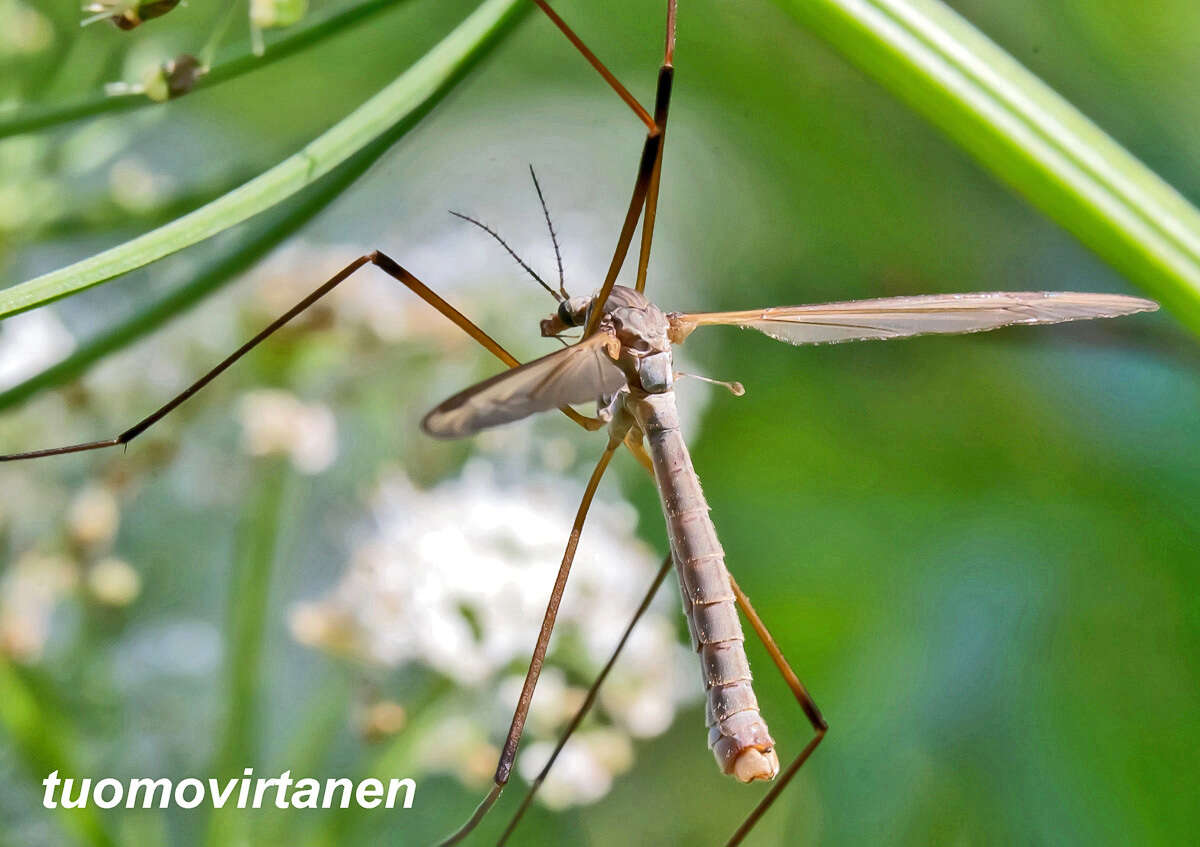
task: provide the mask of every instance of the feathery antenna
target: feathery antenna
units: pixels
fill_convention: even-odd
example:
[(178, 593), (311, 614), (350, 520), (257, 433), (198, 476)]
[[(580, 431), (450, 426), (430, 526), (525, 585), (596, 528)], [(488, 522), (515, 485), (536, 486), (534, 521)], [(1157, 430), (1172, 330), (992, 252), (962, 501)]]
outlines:
[(529, 169), (544, 215), (551, 237), (557, 263), (559, 282), (559, 291), (564, 299), (569, 299), (569, 295), (566, 291), (563, 266), (559, 245), (544, 196), (532, 164), (530, 164)]
[(452, 215), (475, 225), (493, 237), (527, 273), (533, 277), (544, 289), (548, 291), (555, 300), (560, 302), (566, 298), (554, 289), (541, 278), (504, 240), (495, 230), (478, 220), (453, 210), (448, 210)]

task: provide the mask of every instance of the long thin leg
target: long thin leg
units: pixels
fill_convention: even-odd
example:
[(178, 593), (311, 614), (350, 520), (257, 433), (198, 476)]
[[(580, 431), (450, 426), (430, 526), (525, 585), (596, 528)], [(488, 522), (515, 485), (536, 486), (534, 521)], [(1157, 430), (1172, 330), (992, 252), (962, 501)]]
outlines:
[(673, 1), (668, 8), (668, 32), (666, 54), (659, 72), (656, 94), (655, 119), (661, 138), (659, 143), (646, 197), (640, 253), (635, 287), (638, 292), (644, 291), (655, 222), (667, 122), (673, 78), (673, 57), (675, 22), (674, 15), (675, 9)]
[[(366, 259), (402, 283), (510, 368), (514, 368), (522, 364), (477, 325), (452, 306), (391, 258), (379, 251), (372, 251)], [(564, 406), (559, 409), (570, 419), (588, 431), (596, 431), (604, 426), (604, 422), (583, 415), (571, 408)]]
[(499, 797), (510, 776), (534, 691), (541, 672), (561, 600), (581, 535), (584, 522), (599, 483), (615, 451), (622, 442), (620, 438), (611, 438), (592, 473), (577, 511), (550, 598), (515, 712), (497, 765), (492, 788), (467, 821), (456, 831), (440, 843), (442, 847), (458, 843), (476, 827)]
[[(666, 44), (663, 63), (660, 69), (656, 99), (655, 127), (648, 133), (643, 149), (633, 193), (608, 272), (596, 299), (598, 305), (606, 302), (627, 254), (638, 219), (649, 195), (653, 195), (653, 208), (648, 208), (644, 223), (637, 281), (638, 291), (644, 290), (646, 269), (648, 265), (657, 201), (657, 181), (656, 174), (660, 172), (666, 119), (668, 111), (673, 77), (673, 56), (675, 40), (676, 0), (668, 0)], [(593, 308), (583, 334), (585, 338), (595, 330), (602, 314), (602, 308)]]
[(796, 698), (814, 730), (814, 736), (789, 765), (777, 778), (774, 785), (738, 828), (727, 843), (727, 847), (734, 847), (742, 842), (815, 750), (828, 731), (828, 725), (805, 687), (790, 666), (770, 633), (747, 597), (730, 574), (730, 583), (740, 609), (767, 650), (772, 660)]
[[(0, 456), (0, 462), (31, 459), (126, 445), (174, 410), (274, 333), (321, 299), (365, 264), (373, 264), (402, 283), (446, 317), (509, 367), (516, 367), (521, 363), (480, 328), (388, 256), (377, 250), (356, 259), (266, 327), (175, 397), (117, 436), (103, 440)], [(562, 411), (586, 429), (595, 430), (604, 425), (599, 421), (582, 415), (565, 406)]]
[[(657, 128), (653, 119), (637, 100), (616, 78), (612, 73), (586, 45), (580, 38), (550, 6), (545, 0), (533, 0), (557, 27), (633, 111), (652, 133)], [(668, 50), (673, 50), (673, 43), (669, 45)], [(669, 5), (674, 6), (674, 0)]]
[[(673, 74), (673, 58), (676, 35), (676, 0), (667, 0), (666, 43), (663, 62), (659, 75), (654, 118), (649, 114), (563, 20), (544, 0), (533, 0), (647, 126), (648, 132), (641, 156), (633, 193), (604, 282), (597, 296), (597, 302), (603, 304), (607, 299), (624, 262), (643, 207), (648, 209), (643, 231), (637, 286), (639, 291), (644, 289), (646, 268), (648, 264), (658, 192), (658, 174), (661, 169), (663, 135), (669, 104)], [(582, 336), (586, 337), (596, 330), (602, 311), (598, 308), (593, 308)]]
[(514, 814), (498, 843), (498, 847), (505, 844), (514, 831), (565, 745), (592, 708), (601, 686), (606, 679), (636, 625), (649, 607), (659, 588), (673, 565), (673, 557), (668, 553), (645, 595), (607, 661), (589, 689), (583, 702), (561, 735), (547, 762), (529, 787), (519, 807)]
[(641, 212), (652, 176), (656, 158), (661, 145), (662, 135), (656, 130), (648, 134), (642, 153), (634, 189), (627, 212), (610, 265), (603, 284), (597, 294), (594, 302), (599, 305), (590, 308), (590, 316), (583, 332), (584, 339), (596, 330), (603, 312), (598, 306), (606, 302), (625, 259)]

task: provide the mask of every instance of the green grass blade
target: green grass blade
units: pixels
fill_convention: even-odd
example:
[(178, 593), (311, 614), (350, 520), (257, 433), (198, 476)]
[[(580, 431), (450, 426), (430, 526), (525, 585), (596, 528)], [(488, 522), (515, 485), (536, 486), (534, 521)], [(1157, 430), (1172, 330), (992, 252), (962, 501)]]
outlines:
[(776, 0), (779, 5), (945, 132), (997, 176), (1168, 308), (1195, 332), (1200, 333), (1200, 213), (1191, 204), (1054, 91), (940, 0)]
[(93, 202), (64, 210), (61, 214), (44, 221), (9, 230), (5, 246), (8, 250), (62, 239), (68, 240), (91, 236), (103, 237), (115, 233), (140, 231), (167, 223), (225, 194), (260, 173), (256, 167), (239, 167), (236, 172), (232, 170), (200, 180), (164, 197), (150, 206), (132, 208), (121, 203), (113, 196), (97, 196)]
[[(195, 90), (219, 84), (287, 57), (304, 48), (334, 35), (392, 5), (399, 0), (367, 0), (354, 6), (323, 16), (305, 20), (291, 27), (277, 39), (268, 40), (266, 52), (261, 57), (247, 51), (215, 62), (209, 73), (196, 82)], [(0, 115), (0, 138), (36, 131), (97, 114), (129, 110), (158, 104), (141, 93), (130, 92), (116, 95), (95, 94), (73, 102), (41, 106), (25, 106)]]
[(0, 319), (79, 292), (215, 235), (271, 207), (304, 188), (412, 114), (428, 110), (530, 5), (524, 0), (486, 0), (469, 17), (406, 72), (333, 127), (292, 156), (224, 196), (162, 227), (74, 264), (0, 291)]

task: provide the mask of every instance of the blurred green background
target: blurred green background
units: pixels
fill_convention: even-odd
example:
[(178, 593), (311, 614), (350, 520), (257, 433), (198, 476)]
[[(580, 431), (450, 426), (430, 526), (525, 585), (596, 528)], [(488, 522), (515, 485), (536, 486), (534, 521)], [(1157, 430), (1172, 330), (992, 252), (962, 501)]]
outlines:
[[(1200, 465), (1195, 341), (1166, 313), (1112, 322), (800, 350), (728, 329), (697, 332), (684, 348), (685, 369), (746, 384), (745, 398), (684, 383), (686, 431), (731, 567), (829, 720), (832, 733), (751, 839), (750, 844), (1188, 843), (1200, 822)], [(481, 795), (481, 783), (420, 769), (421, 704), (458, 697), (457, 682), (420, 662), (386, 666), (297, 644), (289, 617), (339, 583), (361, 542), (375, 484), (399, 470), (421, 488), (456, 479), (473, 456), (513, 477), (565, 474), (567, 509), (603, 442), (554, 415), (478, 445), (430, 443), (416, 426), (432, 403), (498, 368), (370, 268), (348, 283), (359, 291), (262, 350), (124, 453), (65, 457), (0, 471), (0, 701), (0, 844), (424, 844), (458, 823)], [(681, 5), (676, 84), (649, 290), (666, 309), (716, 310), (934, 291), (1052, 289), (1139, 292), (770, 3), (694, 0)], [(487, 237), (446, 214), (452, 208), (486, 219), (546, 274), (554, 262), (526, 165), (537, 167), (564, 250), (568, 289), (585, 294), (599, 284), (629, 195), (643, 128), (546, 21), (532, 13), (430, 114), (286, 244), (289, 251), (64, 388), (9, 407), (0, 422), (5, 452), (107, 436), (138, 419), (335, 269), (371, 247), (386, 251), (526, 358), (552, 349), (535, 331), (553, 304)], [(9, 285), (111, 246), (191, 208), (294, 152), (407, 67), (474, 7), (458, 0), (400, 0), (359, 26), (260, 71), (164, 105), (113, 114), (0, 141), (0, 274)], [(1193, 2), (988, 2), (950, 3), (1191, 199), (1198, 198), (1200, 14)], [(705, 746), (701, 706), (691, 699), (663, 735), (638, 741), (605, 797), (565, 809), (533, 808), (517, 843), (700, 844), (721, 842), (762, 793), (719, 775)], [(386, 762), (419, 782), (411, 812), (50, 812), (40, 808), (41, 778), (56, 766), (79, 775), (205, 777), (251, 767), (268, 777), (288, 766), (320, 776), (361, 773)], [(24, 27), (1, 48), (0, 97), (65, 103), (204, 43), (223, 10), (194, 2), (127, 34), (105, 24), (79, 30), (74, 8), (7, 1), (0, 8)], [(255, 221), (115, 282), (0, 326), (0, 377), (7, 388), (155, 297), (176, 289), (255, 232)], [(659, 2), (562, 0), (555, 5), (636, 95), (649, 102), (662, 43)], [(337, 460), (306, 469), (277, 456), (246, 455), (245, 396), (258, 386), (282, 388), (335, 420)], [(808, 741), (809, 728), (761, 649), (751, 644), (761, 704), (786, 761)], [(625, 456), (601, 496), (637, 506), (637, 534), (658, 556), (666, 550), (655, 491)], [(360, 716), (379, 701), (401, 706), (410, 721), (367, 732)], [(492, 838), (520, 795), (518, 779), (478, 842)], [(240, 17), (226, 38), (230, 51), (246, 49)], [(376, 301), (404, 313), (379, 328)], [(478, 719), (494, 745), (505, 720)], [(539, 614), (517, 624), (532, 646)]]

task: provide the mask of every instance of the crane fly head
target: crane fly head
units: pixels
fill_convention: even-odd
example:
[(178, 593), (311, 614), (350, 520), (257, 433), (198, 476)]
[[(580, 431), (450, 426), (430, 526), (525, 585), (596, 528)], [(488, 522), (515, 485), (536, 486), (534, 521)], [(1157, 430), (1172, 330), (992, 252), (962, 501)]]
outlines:
[(541, 321), (541, 333), (543, 337), (553, 337), (570, 328), (585, 326), (589, 309), (593, 301), (592, 297), (577, 296), (561, 300), (555, 313), (548, 318)]

